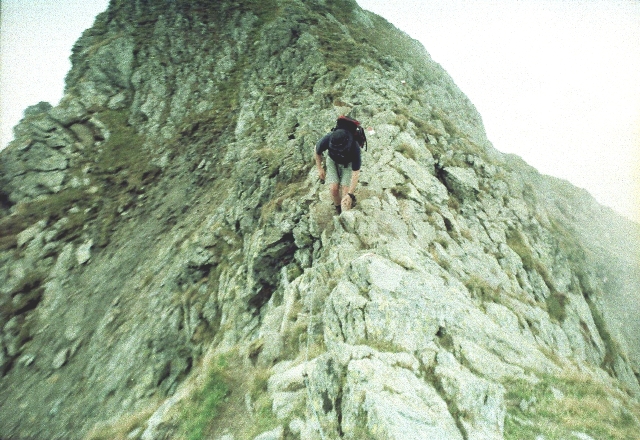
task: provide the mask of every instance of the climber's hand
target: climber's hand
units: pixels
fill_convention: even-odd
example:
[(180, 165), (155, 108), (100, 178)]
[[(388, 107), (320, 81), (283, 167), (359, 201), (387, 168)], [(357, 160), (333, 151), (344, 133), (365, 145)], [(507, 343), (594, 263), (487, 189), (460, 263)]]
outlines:
[(318, 170), (320, 182), (324, 184), (326, 177), (326, 172), (323, 168), (319, 168)]

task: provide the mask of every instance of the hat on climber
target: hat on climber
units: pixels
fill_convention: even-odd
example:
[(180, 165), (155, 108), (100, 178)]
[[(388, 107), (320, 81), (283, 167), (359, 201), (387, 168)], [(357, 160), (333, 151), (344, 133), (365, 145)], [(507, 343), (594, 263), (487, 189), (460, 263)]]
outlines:
[(350, 142), (350, 138), (349, 134), (346, 130), (342, 129), (338, 129), (332, 132), (331, 137), (330, 144), (331, 142), (331, 147), (338, 149), (343, 149)]

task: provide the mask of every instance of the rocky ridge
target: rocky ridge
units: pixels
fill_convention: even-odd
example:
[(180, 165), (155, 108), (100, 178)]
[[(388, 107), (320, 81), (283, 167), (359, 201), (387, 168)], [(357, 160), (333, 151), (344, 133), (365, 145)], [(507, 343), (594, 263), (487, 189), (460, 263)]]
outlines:
[[(28, 108), (9, 147), (1, 152), (0, 287), (0, 436), (12, 438), (71, 438), (358, 439), (626, 438), (640, 426), (638, 313), (640, 231), (569, 184), (541, 175), (517, 158), (496, 152), (487, 141), (479, 113), (420, 44), (351, 1), (114, 1), (75, 45), (64, 98), (56, 108), (44, 103)], [(340, 114), (354, 115), (370, 129), (356, 209), (336, 217), (313, 166), (312, 147)]]

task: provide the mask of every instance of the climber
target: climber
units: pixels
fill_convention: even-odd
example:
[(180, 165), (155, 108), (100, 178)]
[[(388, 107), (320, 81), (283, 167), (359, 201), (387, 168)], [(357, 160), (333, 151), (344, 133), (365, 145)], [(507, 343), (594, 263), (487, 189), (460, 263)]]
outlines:
[[(338, 214), (355, 206), (356, 200), (354, 193), (358, 183), (361, 165), (361, 149), (359, 144), (347, 129), (337, 128), (321, 138), (315, 146), (315, 160), (321, 182), (328, 183), (332, 200)], [(328, 156), (326, 160), (326, 173), (322, 163), (322, 155), (325, 150), (328, 150)]]

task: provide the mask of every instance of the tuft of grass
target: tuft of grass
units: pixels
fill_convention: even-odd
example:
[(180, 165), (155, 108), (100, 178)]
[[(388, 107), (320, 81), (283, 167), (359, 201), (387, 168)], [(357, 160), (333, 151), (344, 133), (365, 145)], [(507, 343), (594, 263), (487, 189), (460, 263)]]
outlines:
[(374, 339), (370, 337), (366, 339), (355, 342), (358, 344), (365, 345), (378, 351), (382, 353), (401, 353), (409, 351), (400, 345), (390, 340), (384, 339)]
[(159, 403), (154, 401), (147, 407), (133, 414), (125, 416), (114, 422), (105, 422), (99, 423), (90, 430), (86, 435), (85, 440), (125, 440), (139, 437), (131, 437), (130, 434), (137, 429), (141, 430), (145, 425), (148, 420), (158, 408)]
[(10, 290), (6, 296), (0, 299), (0, 326), (2, 326), (13, 317), (18, 317), (20, 325), (17, 340), (22, 343), (31, 339), (32, 321), (25, 321), (25, 314), (38, 306), (44, 293), (44, 288), (43, 284), (46, 277), (46, 272), (38, 269), (28, 271), (20, 282)]
[(524, 440), (543, 437), (548, 439), (573, 438), (572, 432), (581, 432), (601, 440), (635, 440), (640, 429), (640, 405), (618, 391), (585, 375), (570, 373), (559, 376), (545, 376), (536, 386), (525, 380), (512, 380), (504, 384), (506, 389), (507, 416), (505, 420), (504, 439)]
[(441, 121), (446, 131), (447, 135), (460, 138), (466, 136), (458, 127), (455, 117), (450, 116), (447, 112), (440, 108), (436, 108), (432, 110), (432, 118)]
[(525, 270), (530, 271), (534, 269), (534, 257), (533, 252), (527, 241), (527, 240), (522, 232), (514, 229), (509, 231), (507, 235), (507, 245), (520, 257)]
[(219, 410), (225, 399), (229, 391), (229, 387), (222, 371), (226, 366), (226, 359), (222, 356), (213, 365), (202, 388), (195, 392), (192, 398), (183, 409), (181, 420), (183, 433), (188, 440), (200, 440), (205, 438), (208, 429), (219, 414)]
[(600, 336), (605, 346), (605, 356), (601, 366), (612, 373), (614, 370), (614, 365), (617, 354), (622, 352), (618, 342), (614, 338), (608, 329), (608, 326), (602, 314), (591, 298), (586, 297), (586, 300), (589, 307), (597, 329)]
[(477, 298), (484, 302), (491, 302), (500, 303), (500, 292), (485, 279), (477, 274), (471, 274), (468, 279), (463, 282), (465, 286), (473, 298)]
[(405, 184), (400, 184), (395, 186), (390, 190), (392, 195), (397, 198), (402, 199), (408, 199), (410, 195), (411, 192), (409, 186)]
[(566, 309), (568, 301), (568, 297), (565, 295), (556, 291), (552, 291), (552, 293), (546, 298), (546, 302), (547, 310), (551, 318), (561, 323), (566, 319), (567, 314)]
[(144, 174), (149, 168), (150, 157), (142, 147), (144, 137), (136, 132), (134, 127), (128, 123), (129, 110), (108, 110), (99, 113), (98, 117), (108, 128), (110, 132), (109, 138), (102, 146), (97, 163), (97, 171), (107, 174), (121, 171), (125, 171), (129, 181), (139, 184)]
[[(87, 215), (83, 209), (89, 207), (92, 202), (91, 198), (87, 196), (86, 192), (80, 189), (68, 189), (61, 192), (44, 197), (17, 204), (14, 213), (0, 219), (0, 251), (16, 247), (18, 234), (41, 219), (46, 219), (49, 225), (65, 216), (71, 220), (59, 230), (55, 240), (68, 235), (67, 240), (77, 236), (76, 232), (85, 223)], [(78, 206), (81, 210), (75, 214), (67, 212), (74, 206)]]
[(252, 155), (256, 161), (261, 164), (263, 170), (263, 174), (271, 178), (276, 176), (282, 163), (283, 158), (284, 154), (276, 148), (266, 147), (254, 151)]
[(405, 142), (400, 144), (396, 147), (396, 151), (400, 152), (402, 155), (409, 159), (416, 160), (417, 155), (414, 147), (408, 143)]
[[(213, 355), (203, 361), (204, 376), (198, 379), (197, 389), (191, 391), (189, 397), (183, 400), (176, 416), (176, 433), (181, 438), (188, 440), (199, 440), (209, 438), (217, 438), (227, 432), (231, 432), (238, 438), (253, 438), (262, 432), (275, 428), (279, 423), (272, 411), (272, 402), (266, 386), (271, 373), (270, 368), (260, 367), (252, 367), (250, 361), (251, 353), (240, 354), (237, 349), (223, 355)], [(249, 355), (249, 359), (243, 357)]]
[(545, 301), (547, 310), (551, 318), (562, 324), (566, 318), (567, 314), (566, 309), (569, 299), (566, 294), (559, 292), (556, 288), (551, 274), (548, 269), (535, 255), (524, 234), (518, 230), (510, 230), (507, 236), (507, 244), (521, 259), (524, 270), (537, 272), (541, 276), (549, 290), (550, 294)]
[(205, 22), (222, 23), (231, 21), (236, 14), (246, 14), (250, 12), (258, 18), (261, 25), (276, 18), (280, 10), (277, 4), (274, 0), (243, 0), (232, 2), (212, 2), (209, 0), (181, 0), (177, 2), (179, 8)]
[(279, 424), (276, 417), (272, 410), (272, 403), (267, 393), (262, 393), (257, 399), (254, 404), (254, 412), (252, 422), (252, 428), (248, 437), (244, 438), (253, 438), (261, 433), (275, 428)]

